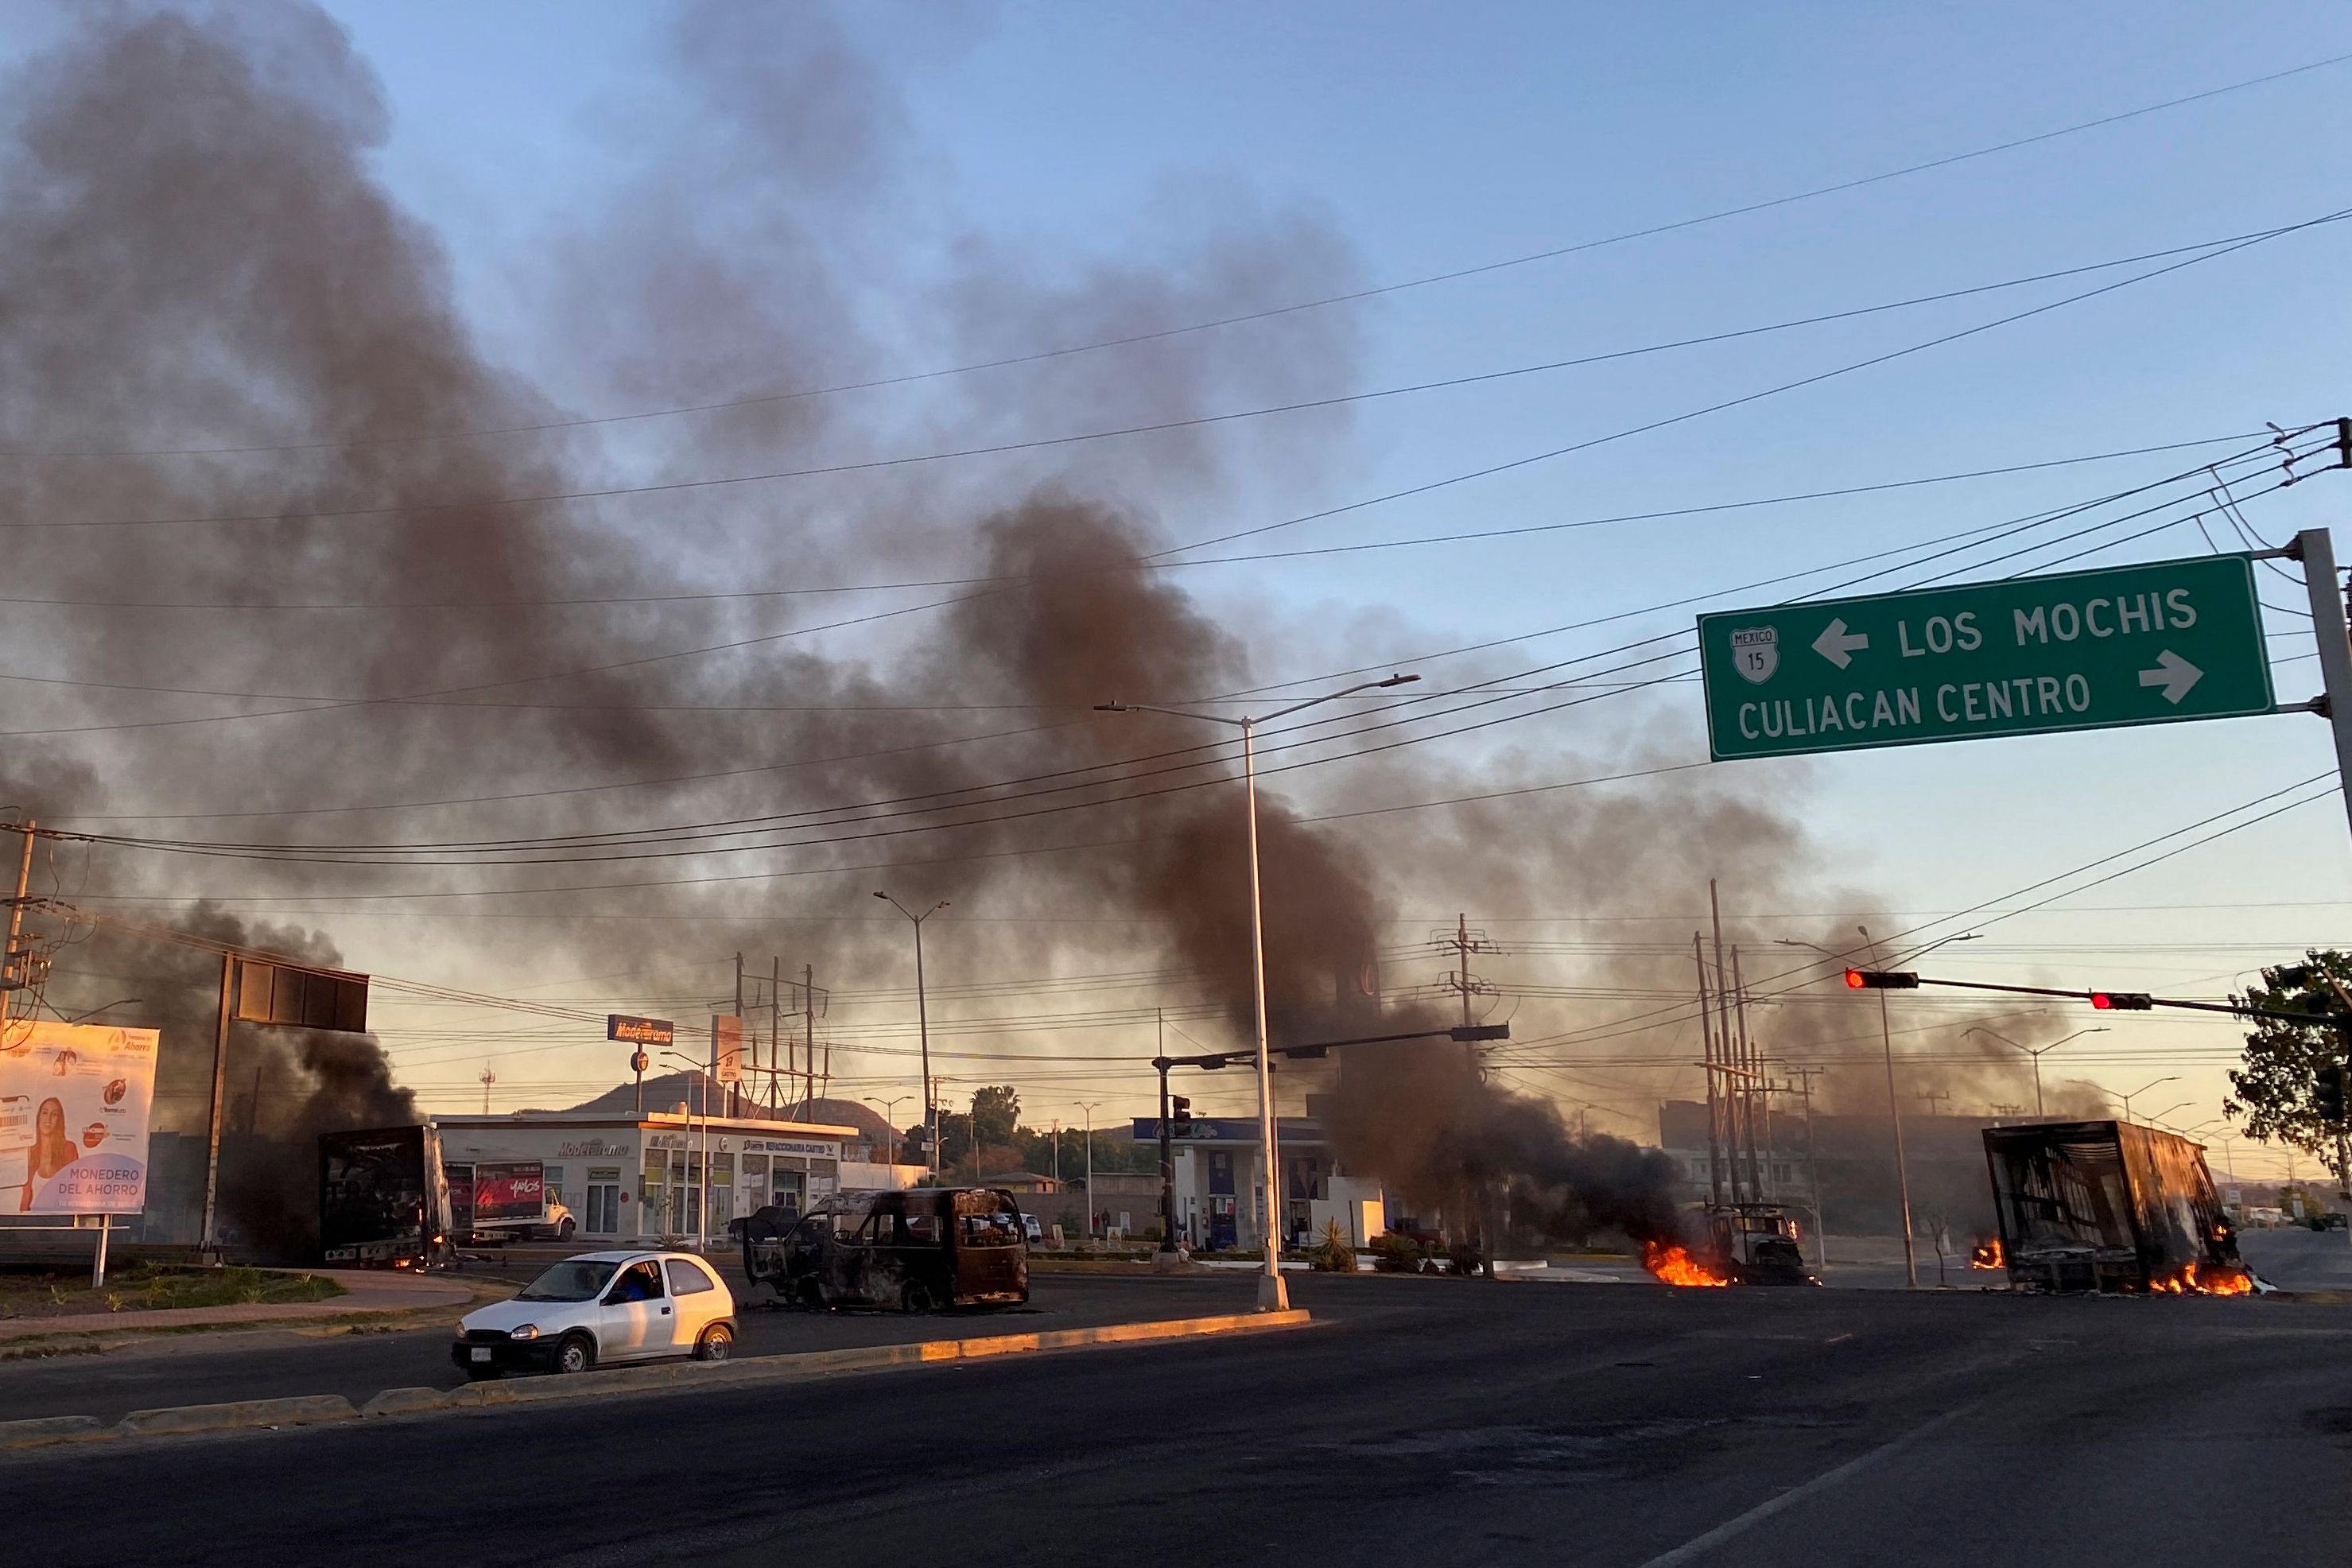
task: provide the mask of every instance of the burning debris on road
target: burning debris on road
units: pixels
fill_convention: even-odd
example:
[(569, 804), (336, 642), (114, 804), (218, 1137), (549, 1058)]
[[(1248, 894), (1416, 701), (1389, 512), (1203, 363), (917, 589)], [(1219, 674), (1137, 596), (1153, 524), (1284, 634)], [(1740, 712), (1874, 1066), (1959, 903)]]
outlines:
[(1654, 1241), (1643, 1243), (1642, 1257), (1643, 1268), (1662, 1282), (1671, 1286), (1689, 1288), (1727, 1288), (1735, 1282), (1730, 1278), (1715, 1272), (1681, 1245)]

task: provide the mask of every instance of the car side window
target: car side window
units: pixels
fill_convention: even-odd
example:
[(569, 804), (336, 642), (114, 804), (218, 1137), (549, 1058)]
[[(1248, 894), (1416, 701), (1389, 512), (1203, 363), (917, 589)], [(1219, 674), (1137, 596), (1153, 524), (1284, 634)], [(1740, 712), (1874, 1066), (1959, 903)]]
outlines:
[(712, 1290), (717, 1287), (715, 1281), (698, 1264), (685, 1258), (672, 1258), (665, 1261), (670, 1292), (675, 1296), (683, 1296)]
[(608, 1305), (657, 1300), (663, 1298), (664, 1292), (660, 1272), (655, 1262), (647, 1259), (632, 1265), (621, 1275), (604, 1299)]

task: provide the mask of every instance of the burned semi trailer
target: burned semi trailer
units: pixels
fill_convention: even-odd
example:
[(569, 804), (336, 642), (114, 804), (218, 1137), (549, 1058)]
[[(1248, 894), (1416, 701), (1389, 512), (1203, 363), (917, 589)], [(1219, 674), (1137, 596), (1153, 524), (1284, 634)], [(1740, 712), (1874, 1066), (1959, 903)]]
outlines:
[(2129, 1122), (2098, 1121), (1988, 1127), (1983, 1133), (2000, 1230), (2000, 1256), (2012, 1286), (2040, 1290), (2153, 1294), (2241, 1294), (2254, 1288), (2209, 1174), (2200, 1145), (2169, 1132)]

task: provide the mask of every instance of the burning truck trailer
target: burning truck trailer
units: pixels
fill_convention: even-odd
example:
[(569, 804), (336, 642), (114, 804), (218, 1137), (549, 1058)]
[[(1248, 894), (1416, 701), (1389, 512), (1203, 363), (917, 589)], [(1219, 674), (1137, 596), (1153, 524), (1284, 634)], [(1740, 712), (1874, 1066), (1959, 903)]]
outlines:
[(2256, 1289), (2204, 1163), (2202, 1146), (2179, 1136), (2134, 1123), (2099, 1121), (1986, 1127), (1983, 1131), (2000, 1234), (1977, 1251), (1978, 1266), (2005, 1268), (2012, 1287), (2041, 1291), (2131, 1294), (2248, 1294)]

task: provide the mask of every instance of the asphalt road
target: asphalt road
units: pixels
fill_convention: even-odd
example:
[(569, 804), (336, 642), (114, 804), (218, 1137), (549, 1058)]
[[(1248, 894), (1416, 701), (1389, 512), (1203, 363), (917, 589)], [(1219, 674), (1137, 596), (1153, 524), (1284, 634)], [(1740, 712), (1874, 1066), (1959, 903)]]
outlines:
[[(341, 1394), (358, 1405), (385, 1388), (407, 1386), (457, 1387), (467, 1381), (449, 1358), (447, 1327), (386, 1331), (370, 1329), (288, 1330), (159, 1338), (103, 1352), (0, 1362), (0, 1420), (82, 1414), (110, 1420), (135, 1409), (313, 1394)], [(752, 1292), (731, 1269), (726, 1277), (738, 1296), (739, 1355), (761, 1355), (967, 1335), (1016, 1332), (1252, 1310), (1254, 1284), (1249, 1276), (1168, 1279), (1038, 1274), (1028, 1308), (915, 1316), (879, 1312), (828, 1313), (778, 1308), (765, 1288)]]
[(1089, 1351), (856, 1376), (777, 1389), (672, 1394), (132, 1447), (36, 1451), (0, 1460), (11, 1550), (33, 1561), (83, 1554), (100, 1539), (110, 1558), (215, 1563), (462, 1560), (470, 1565), (953, 1562), (960, 1568), (1047, 1563), (1566, 1563), (1630, 1567), (2008, 1563), (2319, 1565), (2352, 1559), (2352, 1512), (2342, 1482), (2352, 1430), (2352, 1308), (2275, 1300), (2112, 1300), (1802, 1289), (1706, 1291), (1362, 1278), (1301, 1281), (1297, 1294), (1327, 1324), (1295, 1333)]

